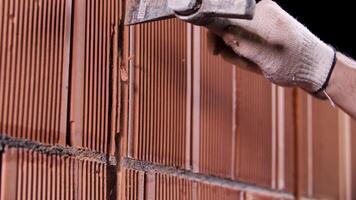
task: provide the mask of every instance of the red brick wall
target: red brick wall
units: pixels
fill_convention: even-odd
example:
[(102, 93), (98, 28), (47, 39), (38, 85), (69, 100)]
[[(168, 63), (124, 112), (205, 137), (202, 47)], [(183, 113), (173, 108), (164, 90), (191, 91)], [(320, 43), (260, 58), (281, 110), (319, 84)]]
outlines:
[(353, 199), (355, 152), (353, 134), (356, 127), (346, 115), (331, 107), (328, 102), (319, 102), (297, 89), (285, 89), (272, 85), (260, 76), (242, 70), (209, 53), (207, 49), (206, 30), (174, 19), (129, 27), (123, 27), (124, 2), (112, 0), (40, 0), (36, 1), (14, 0), (2, 0), (0, 4), (0, 105), (1, 199), (188, 199), (292, 199), (302, 197), (336, 199)]

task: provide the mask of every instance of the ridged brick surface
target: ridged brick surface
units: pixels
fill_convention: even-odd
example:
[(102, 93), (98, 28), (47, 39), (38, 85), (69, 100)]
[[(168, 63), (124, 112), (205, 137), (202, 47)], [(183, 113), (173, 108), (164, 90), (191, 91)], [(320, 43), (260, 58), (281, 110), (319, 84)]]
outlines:
[(134, 117), (130, 123), (132, 123), (131, 142), (133, 150), (133, 157), (137, 159), (174, 166), (184, 167), (185, 163), (186, 123), (186, 94), (187, 80), (186, 53), (187, 49), (186, 44), (186, 24), (177, 20), (166, 20), (164, 21), (140, 25), (135, 28), (135, 73), (135, 87), (134, 113)]
[(203, 184), (198, 184), (197, 189), (197, 199), (202, 200), (213, 200), (217, 199), (226, 200), (239, 200), (243, 199), (243, 193), (242, 193), (239, 191), (225, 188), (221, 188), (221, 187)]
[(124, 183), (120, 189), (121, 189), (122, 197), (125, 200), (133, 200), (138, 199), (138, 177), (139, 174), (138, 171), (127, 169), (124, 170), (123, 178), (122, 182)]
[(339, 171), (339, 133), (338, 114), (338, 110), (331, 107), (329, 102), (320, 102), (316, 100), (313, 100), (312, 121), (313, 139), (313, 187), (314, 191), (317, 197), (323, 198), (338, 199), (339, 197), (339, 173), (335, 173)]
[(194, 199), (192, 197), (193, 185), (192, 181), (187, 180), (170, 176), (166, 175), (159, 174), (155, 174), (154, 176), (155, 180), (155, 198), (158, 200), (172, 199), (176, 200), (180, 199), (185, 200), (190, 200)]
[[(234, 108), (233, 101), (234, 97), (233, 90), (233, 80), (234, 74), (233, 66), (225, 61), (220, 57), (212, 55), (208, 50), (207, 43), (206, 30), (202, 29), (201, 34), (201, 45), (200, 88), (200, 144), (199, 148), (200, 156), (200, 164), (199, 162), (200, 172), (223, 177), (231, 177), (233, 160), (232, 160), (234, 132), (234, 124), (233, 119)], [(198, 147), (192, 146), (193, 151)]]
[(60, 0), (56, 1), (50, 0), (35, 1), (13, 0), (2, 0), (0, 3), (0, 133), (50, 144), (61, 143), (65, 143), (66, 137), (66, 128), (69, 64), (70, 34), (70, 27), (71, 13), (70, 6), (71, 1), (67, 0)]
[(194, 199), (201, 200), (240, 200), (289, 200), (294, 198), (288, 197), (284, 194), (264, 194), (264, 192), (259, 191), (259, 192), (250, 190), (242, 191), (235, 189), (227, 188), (222, 186), (209, 184), (185, 179), (180, 177), (172, 176), (164, 174), (138, 171), (133, 169), (124, 169), (123, 180), (125, 184), (121, 185), (121, 196), (123, 200), (147, 199), (166, 200), (190, 200)]
[[(340, 135), (343, 134), (341, 131), (346, 129), (339, 129), (345, 125), (341, 125), (339, 110), (332, 107), (328, 101), (321, 101), (313, 99), (304, 94), (299, 92), (298, 95), (298, 118), (297, 122), (298, 128), (298, 147), (299, 151), (298, 170), (298, 193), (308, 196), (315, 196), (316, 198), (337, 199), (341, 198), (345, 193), (344, 189), (347, 183), (341, 182), (343, 179), (343, 173), (349, 173), (340, 167), (342, 161), (340, 151), (344, 151), (343, 146), (340, 146)], [(354, 166), (351, 164), (350, 173), (353, 171)]]
[(116, 130), (112, 124), (116, 118), (117, 100), (113, 101), (114, 89), (114, 84), (117, 80), (117, 71), (119, 26), (120, 2), (113, 0), (76, 0), (74, 4), (72, 57), (71, 97), (70, 124), (70, 133), (71, 143), (75, 146), (82, 147), (101, 152), (110, 152), (109, 146), (113, 139), (112, 136)]
[(296, 169), (297, 171), (296, 165), (299, 163), (295, 160), (298, 159), (296, 154), (297, 134), (298, 129), (297, 120), (297, 90), (295, 89), (286, 89), (285, 92), (285, 119), (285, 124), (284, 128), (285, 134), (284, 140), (285, 144), (284, 149), (284, 162), (285, 170), (284, 168), (285, 185), (285, 189), (290, 192), (295, 191), (297, 182), (296, 179), (297, 175)]
[(88, 160), (79, 160), (71, 158), (67, 158), (58, 156), (51, 156), (32, 151), (20, 149), (6, 148), (2, 156), (1, 187), (1, 199), (106, 199), (108, 195), (106, 189), (106, 168), (104, 164), (95, 163)]
[(308, 167), (309, 165), (310, 146), (309, 135), (309, 122), (308, 124), (309, 119), (308, 114), (309, 110), (308, 105), (308, 98), (307, 94), (298, 89), (296, 100), (296, 119), (297, 145), (296, 158), (298, 162), (296, 162), (296, 170), (295, 174), (297, 179), (296, 181), (297, 183), (296, 187), (298, 195), (308, 195), (309, 191), (309, 175), (310, 175)]
[(256, 192), (246, 192), (243, 199), (248, 200), (291, 200), (294, 198), (285, 198), (273, 196), (264, 195), (264, 194)]
[(239, 180), (264, 186), (270, 187), (272, 180), (272, 95), (271, 93), (272, 89), (270, 83), (254, 74), (240, 70), (238, 70), (237, 81), (238, 86), (237, 125), (236, 163), (235, 177), (239, 177)]
[[(282, 88), (272, 85), (262, 77), (239, 69), (210, 54), (207, 48), (206, 30), (175, 19), (127, 27), (123, 26), (124, 1), (104, 0), (1, 0), (0, 5), (0, 134), (12, 137), (1, 137), (1, 199), (111, 199), (116, 195), (116, 199), (178, 200), (249, 199), (273, 200), (291, 196), (287, 192), (301, 196), (324, 199), (354, 199), (353, 186), (356, 181), (354, 170), (356, 161), (355, 137), (349, 132), (356, 133), (356, 125), (338, 110), (331, 107), (327, 101), (323, 102), (312, 98), (300, 90)], [(130, 157), (139, 171), (121, 166), (120, 158)], [(81, 156), (76, 156), (74, 152), (81, 152)]]

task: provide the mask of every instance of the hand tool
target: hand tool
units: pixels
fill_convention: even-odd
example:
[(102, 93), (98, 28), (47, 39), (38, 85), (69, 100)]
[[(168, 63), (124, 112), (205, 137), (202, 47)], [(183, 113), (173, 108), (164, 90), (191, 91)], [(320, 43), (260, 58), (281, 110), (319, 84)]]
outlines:
[(231, 24), (230, 19), (252, 19), (256, 3), (255, 0), (127, 0), (125, 25), (130, 25), (172, 18), (176, 17), (190, 23), (201, 26), (212, 27), (222, 29), (226, 28)]

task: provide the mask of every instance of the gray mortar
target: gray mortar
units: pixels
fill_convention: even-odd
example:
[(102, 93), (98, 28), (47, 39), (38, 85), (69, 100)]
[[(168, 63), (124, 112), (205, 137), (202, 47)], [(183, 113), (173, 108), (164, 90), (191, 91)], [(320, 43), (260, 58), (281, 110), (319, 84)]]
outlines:
[(150, 163), (143, 161), (134, 160), (129, 158), (124, 158), (121, 162), (121, 166), (125, 168), (132, 169), (145, 172), (151, 174), (157, 173), (164, 174), (196, 182), (228, 188), (241, 191), (251, 191), (281, 198), (295, 199), (292, 194), (276, 190), (273, 190), (269, 188), (262, 188), (258, 186), (239, 182), (234, 180), (212, 176), (199, 173), (191, 172), (193, 171), (184, 170), (173, 167)]
[(145, 172), (149, 174), (153, 174), (158, 173), (185, 179), (190, 181), (223, 187), (241, 191), (251, 191), (281, 198), (295, 199), (292, 194), (267, 188), (262, 188), (258, 186), (239, 182), (234, 180), (212, 176), (181, 169), (174, 167), (151, 163), (143, 161), (140, 161), (129, 158), (125, 158), (118, 162), (114, 157), (101, 153), (85, 149), (55, 145), (48, 145), (35, 142), (25, 139), (20, 139), (7, 136), (0, 134), (0, 151), (4, 151), (4, 147), (29, 149), (41, 153), (51, 155), (57, 155), (65, 157), (72, 157), (79, 160), (88, 160), (115, 167), (119, 166), (129, 169)]
[(91, 160), (99, 163), (112, 165), (116, 165), (117, 163), (115, 158), (102, 153), (97, 152), (85, 149), (71, 147), (67, 147), (58, 145), (49, 145), (31, 141), (26, 139), (21, 139), (7, 136), (3, 135), (0, 135), (0, 148), (3, 152), (5, 146), (12, 148), (20, 148), (32, 150), (41, 153), (51, 155), (57, 155), (65, 157), (73, 157), (79, 160)]

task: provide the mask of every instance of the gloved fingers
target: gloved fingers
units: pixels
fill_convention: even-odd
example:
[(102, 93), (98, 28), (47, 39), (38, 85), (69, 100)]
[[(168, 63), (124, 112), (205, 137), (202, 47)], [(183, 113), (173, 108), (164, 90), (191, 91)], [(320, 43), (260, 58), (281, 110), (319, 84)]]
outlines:
[(218, 19), (212, 20), (208, 27), (211, 31), (220, 37), (224, 41), (225, 45), (218, 45), (218, 48), (214, 46), (215, 52), (220, 52), (224, 59), (231, 63), (249, 70), (261, 73), (261, 70), (266, 78), (276, 84), (283, 86), (298, 86), (312, 93), (319, 90), (323, 87), (335, 60), (335, 51), (309, 31), (308, 29), (271, 0), (262, 0), (256, 7), (254, 19), (250, 20)]
[(258, 35), (254, 33), (252, 33), (239, 27), (235, 26), (233, 27), (234, 31), (234, 32), (229, 31), (225, 31), (225, 33), (221, 34), (221, 37), (227, 47), (229, 47), (226, 49), (230, 51), (232, 50), (235, 55), (238, 55), (247, 59), (257, 64), (261, 65), (260, 58), (264, 56), (266, 49), (269, 49), (270, 44)]
[[(269, 4), (273, 4), (275, 2), (268, 0), (263, 0), (256, 4), (255, 12), (254, 16), (252, 20), (244, 19), (223, 19), (219, 18), (215, 19), (212, 23), (207, 26), (212, 32), (220, 36), (225, 33), (229, 32), (233, 34), (236, 30), (236, 29), (231, 29), (231, 27), (237, 27), (237, 29), (241, 29), (245, 30), (246, 32), (250, 32), (256, 34), (263, 35), (264, 30), (266, 30), (266, 29), (262, 27), (268, 26), (268, 24), (262, 23), (268, 20), (270, 20), (271, 16), (269, 16), (271, 12), (266, 12), (266, 8), (264, 7), (269, 7)], [(224, 28), (229, 27), (228, 30)]]
[(243, 34), (253, 36), (258, 36), (259, 40), (254, 41), (267, 42), (271, 44), (279, 44), (283, 43), (290, 34), (292, 34), (295, 29), (292, 25), (299, 24), (296, 19), (291, 16), (285, 11), (275, 2), (271, 0), (261, 0), (256, 6), (254, 18), (252, 20), (238, 19), (231, 20), (231, 24), (230, 29), (226, 30), (226, 32), (230, 32), (232, 34), (240, 33), (243, 29)]
[(262, 75), (263, 74), (260, 67), (256, 64), (248, 59), (235, 53), (231, 48), (231, 47), (225, 45), (225, 46), (222, 47), (220, 55), (221, 55), (224, 60), (240, 68), (257, 74)]
[(207, 43), (208, 51), (212, 53), (214, 55), (219, 55), (221, 52), (224, 45), (225, 47), (225, 44), (221, 37), (218, 36), (210, 31), (207, 31)]
[(207, 34), (208, 46), (209, 52), (210, 52), (215, 55), (219, 55), (220, 54), (224, 60), (243, 69), (259, 74), (263, 74), (262, 73), (259, 67), (254, 63), (234, 52), (230, 46), (226, 45), (222, 38), (218, 36), (210, 31), (208, 31)]
[(238, 32), (231, 33), (231, 31), (225, 30), (223, 31), (219, 29), (209, 29), (208, 34), (207, 32), (208, 43), (208, 47), (209, 51), (213, 53), (215, 55), (219, 54), (221, 51), (222, 46), (228, 46), (235, 51), (236, 54), (240, 54), (239, 49), (242, 38)]

